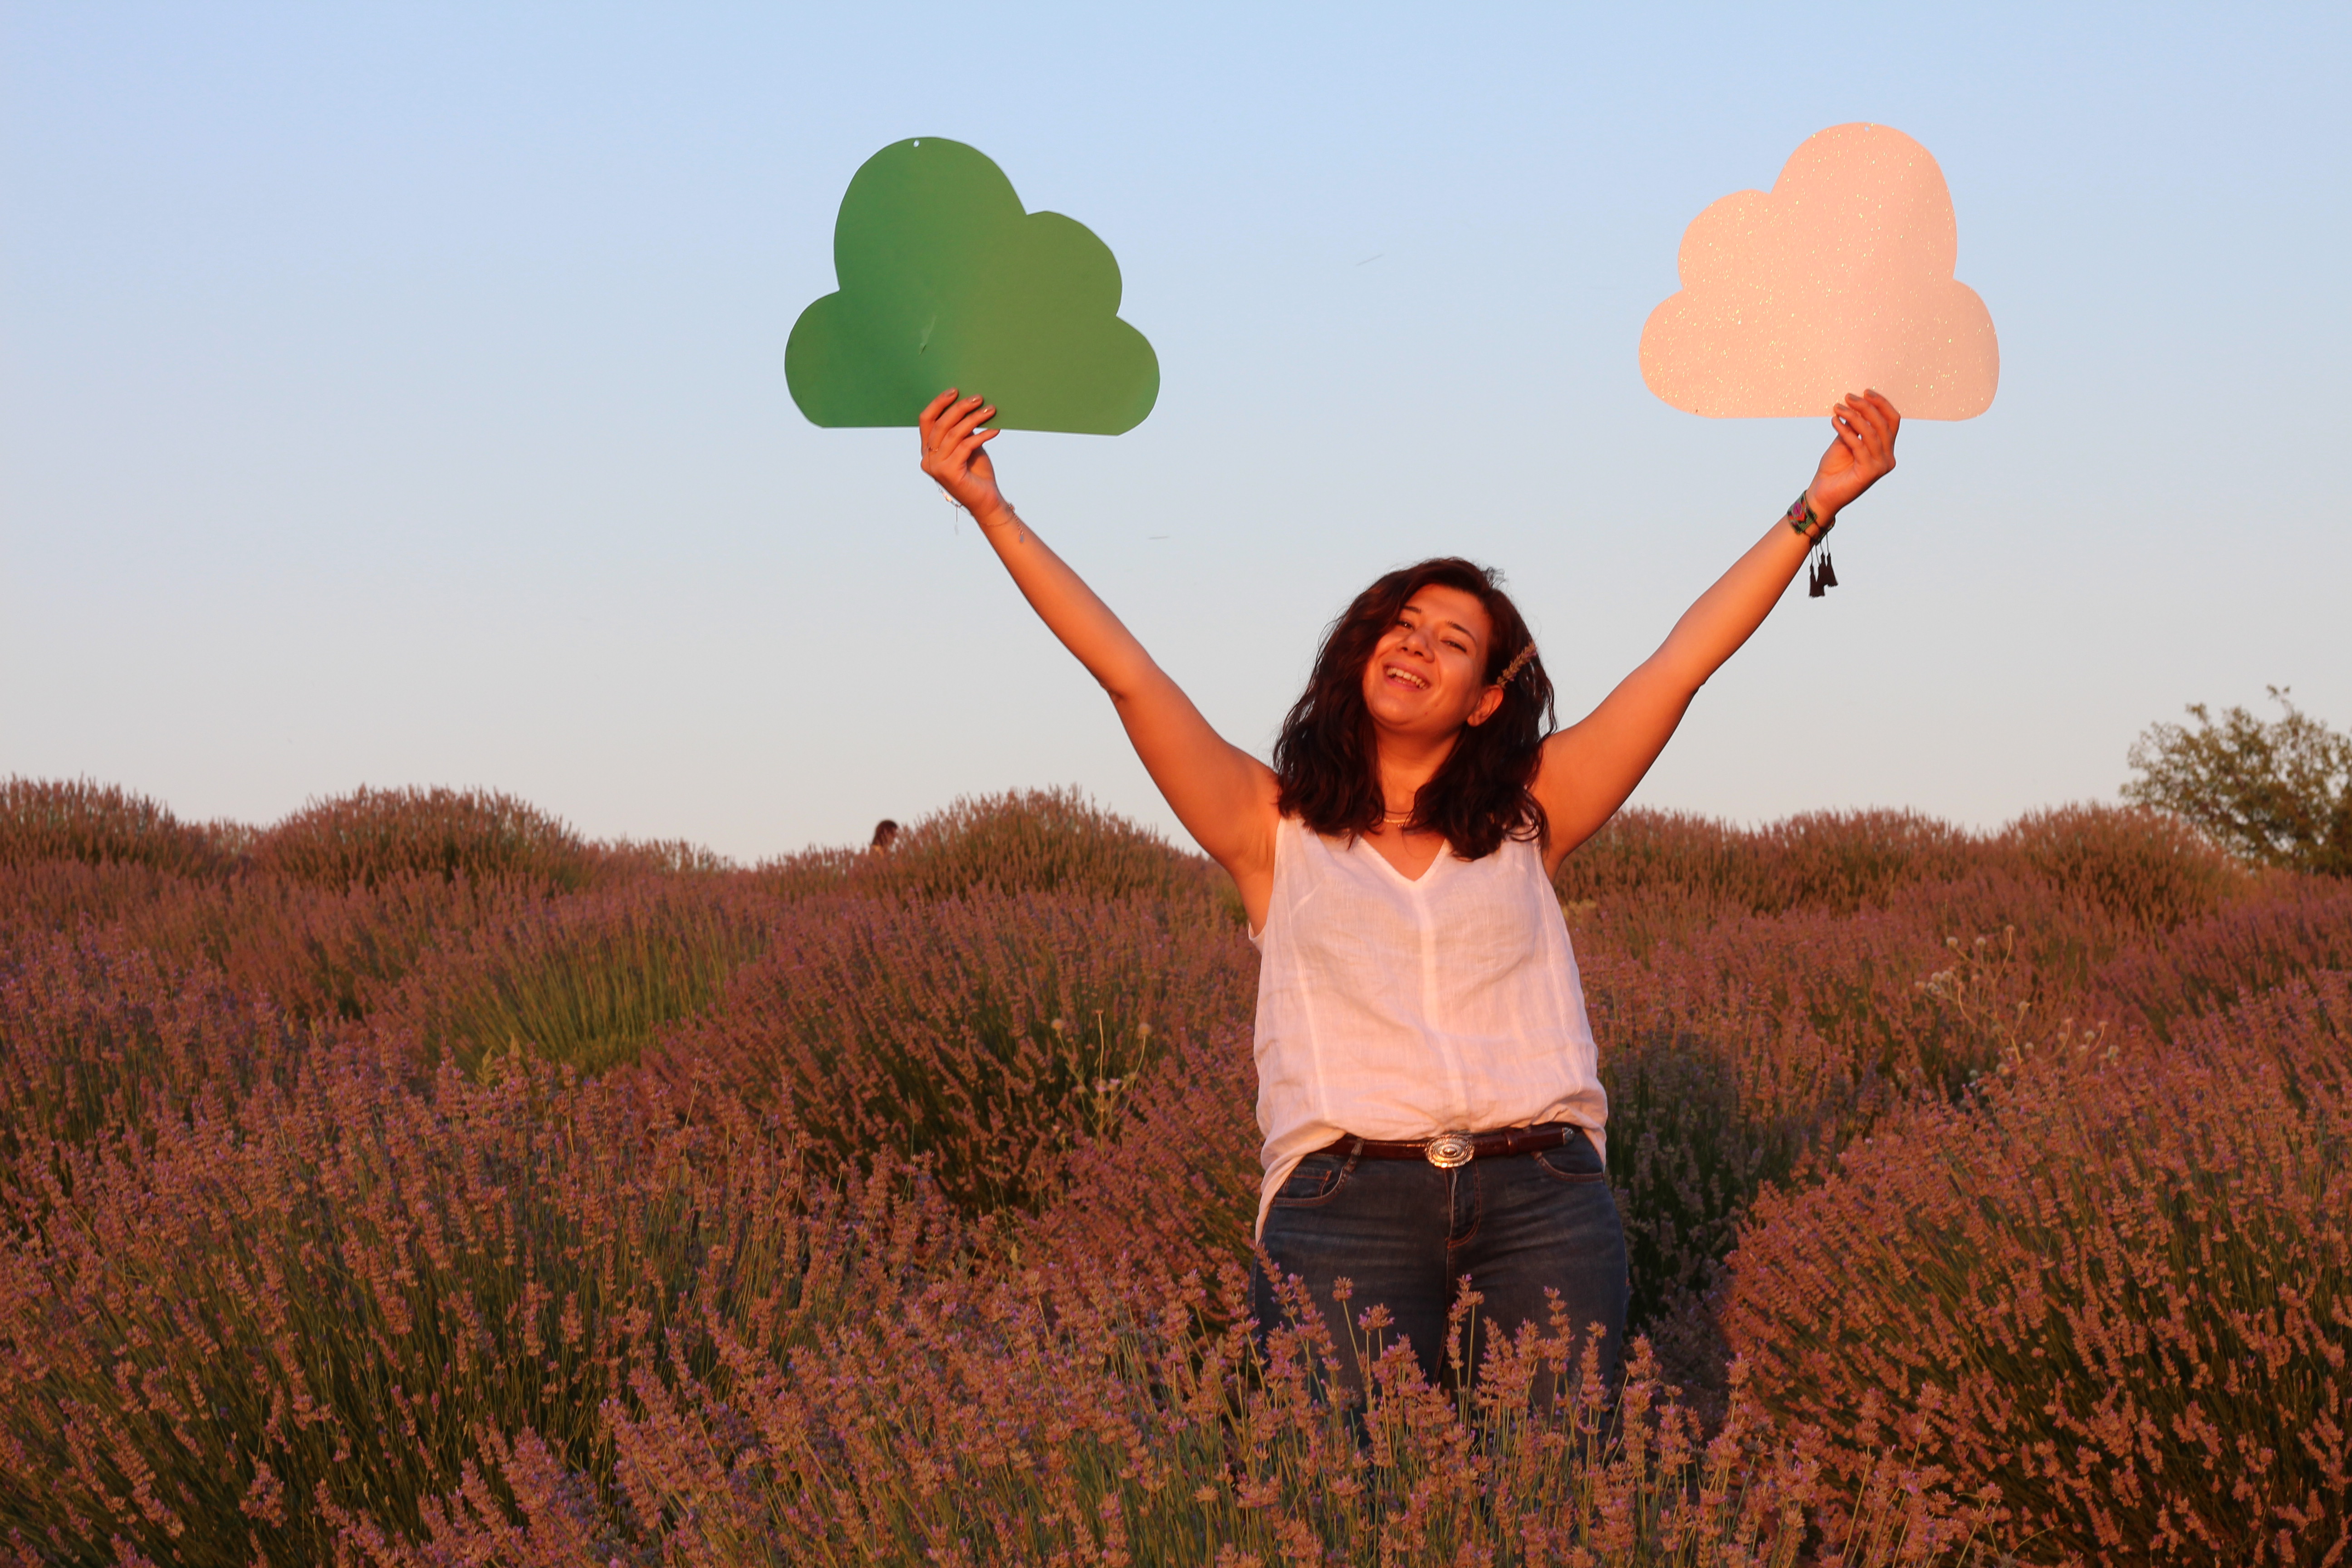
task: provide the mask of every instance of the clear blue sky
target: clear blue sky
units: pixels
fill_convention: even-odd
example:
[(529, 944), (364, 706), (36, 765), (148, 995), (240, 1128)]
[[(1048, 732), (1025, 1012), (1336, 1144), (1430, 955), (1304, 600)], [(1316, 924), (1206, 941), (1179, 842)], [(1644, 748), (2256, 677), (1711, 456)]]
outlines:
[(1878, 804), (1990, 825), (2032, 806), (2115, 794), (2133, 735), (2191, 700), (2259, 703), (2266, 681), (2352, 726), (2351, 7), (1609, 7), (1440, 15), (1437, 8), (91, 5), (14, 2), (0, 22), (0, 772), (118, 781), (194, 816), (263, 820), (360, 784), (482, 784), (522, 795), (598, 835), (685, 836), (746, 858), (849, 837), (969, 793), (1062, 782), (1171, 826), (1103, 701), (916, 469), (912, 433), (814, 430), (788, 400), (782, 346), (801, 307), (831, 288), (830, 225), (850, 173), (888, 141), (937, 133), (981, 146), (1034, 207), (1070, 213), (1108, 241), (1164, 370), (1158, 411), (1125, 438), (1009, 434), (995, 445), (1007, 489), (1234, 740), (1262, 752), (1302, 680), (1321, 626), (1376, 572), (1420, 554), (1457, 551), (1501, 564), (1538, 628), (1571, 718), (1598, 700), (1803, 484), (1826, 435), (1810, 422), (1709, 422), (1667, 409), (1643, 388), (1635, 346), (1691, 216), (1733, 189), (1765, 186), (1806, 134), (1848, 120), (1894, 124), (1942, 161), (1960, 219), (1959, 276), (1988, 300), (2002, 341), (2002, 389), (1984, 418), (1906, 429), (1900, 468), (1839, 529), (1837, 593), (1790, 601), (1706, 691), (1636, 801), (1742, 818)]

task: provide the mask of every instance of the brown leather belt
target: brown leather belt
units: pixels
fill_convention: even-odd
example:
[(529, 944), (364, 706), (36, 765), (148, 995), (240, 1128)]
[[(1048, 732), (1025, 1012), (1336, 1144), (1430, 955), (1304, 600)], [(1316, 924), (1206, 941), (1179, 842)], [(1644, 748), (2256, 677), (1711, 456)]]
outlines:
[(1549, 1123), (1534, 1126), (1503, 1129), (1475, 1133), (1447, 1132), (1420, 1141), (1390, 1141), (1365, 1139), (1346, 1133), (1312, 1153), (1327, 1152), (1377, 1159), (1421, 1159), (1441, 1169), (1452, 1169), (1477, 1159), (1528, 1153), (1562, 1146), (1581, 1129), (1568, 1123)]

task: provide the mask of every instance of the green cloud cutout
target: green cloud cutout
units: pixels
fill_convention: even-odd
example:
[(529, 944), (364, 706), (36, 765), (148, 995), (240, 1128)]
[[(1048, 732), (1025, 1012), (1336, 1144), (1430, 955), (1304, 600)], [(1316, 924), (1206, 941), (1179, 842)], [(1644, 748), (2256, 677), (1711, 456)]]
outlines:
[(1118, 267), (1109, 248), (1086, 226), (1058, 213), (1026, 213), (1004, 173), (976, 148), (925, 136), (887, 146), (859, 167), (843, 199), (833, 239), (838, 290), (809, 304), (792, 331), (786, 352), (787, 385), (802, 412), (818, 426), (911, 426), (928, 402), (950, 386), (987, 397), (998, 410), (991, 424), (1011, 428), (1115, 435), (1134, 427), (1150, 412), (1159, 389), (1158, 358), (1146, 337), (1117, 315), (1122, 291)]

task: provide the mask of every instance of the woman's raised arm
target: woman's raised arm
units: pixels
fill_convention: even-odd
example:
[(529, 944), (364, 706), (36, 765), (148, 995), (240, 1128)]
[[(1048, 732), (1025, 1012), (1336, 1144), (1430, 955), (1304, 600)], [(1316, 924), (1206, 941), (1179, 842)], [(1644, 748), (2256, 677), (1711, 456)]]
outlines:
[(971, 514), (1025, 598), (1049, 628), (1108, 693), (1138, 755), (1187, 831), (1238, 883), (1254, 921), (1261, 918), (1272, 877), (1276, 788), (1271, 769), (1218, 735), (1187, 697), (1078, 574), (1045, 544), (1003, 499), (984, 445), (1000, 432), (981, 427), (993, 410), (976, 396), (961, 399), (952, 387), (934, 400), (920, 416), (924, 470)]
[[(1809, 542), (1783, 522), (1778, 522), (1685, 613), (1660, 648), (1621, 683), (1589, 717), (1548, 740), (1534, 788), (1549, 820), (1548, 862), (1552, 868), (1617, 811), (1659, 755), (1700, 687), (1759, 626), (1806, 558)], [(1872, 392), (1848, 398), (1832, 413), (1834, 437), (1806, 492), (1814, 516), (1824, 523), (1895, 466), (1894, 447), (1901, 417), (1884, 395)]]

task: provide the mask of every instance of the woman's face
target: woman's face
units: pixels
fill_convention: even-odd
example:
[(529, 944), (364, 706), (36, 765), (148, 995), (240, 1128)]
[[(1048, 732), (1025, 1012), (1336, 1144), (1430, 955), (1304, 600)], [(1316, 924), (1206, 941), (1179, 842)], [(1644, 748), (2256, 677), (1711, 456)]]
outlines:
[(1414, 594), (1380, 640), (1363, 672), (1363, 693), (1375, 721), (1382, 730), (1421, 737), (1451, 736), (1466, 724), (1483, 721), (1501, 701), (1500, 690), (1485, 680), (1492, 628), (1486, 608), (1476, 595), (1444, 585), (1427, 585)]

